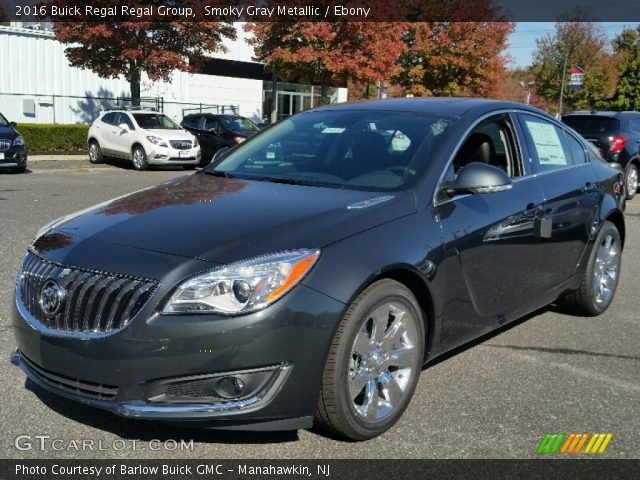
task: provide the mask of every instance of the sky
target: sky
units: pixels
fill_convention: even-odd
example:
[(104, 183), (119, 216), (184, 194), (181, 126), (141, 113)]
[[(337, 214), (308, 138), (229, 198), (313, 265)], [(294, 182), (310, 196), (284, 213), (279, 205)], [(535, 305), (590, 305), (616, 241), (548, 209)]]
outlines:
[[(510, 66), (511, 68), (521, 67), (526, 67), (531, 63), (536, 46), (536, 38), (543, 37), (548, 33), (553, 35), (555, 22), (518, 22), (515, 30), (509, 39), (509, 46), (506, 52), (514, 59)], [(602, 22), (601, 25), (611, 40), (626, 27), (636, 27), (639, 23), (606, 22)]]

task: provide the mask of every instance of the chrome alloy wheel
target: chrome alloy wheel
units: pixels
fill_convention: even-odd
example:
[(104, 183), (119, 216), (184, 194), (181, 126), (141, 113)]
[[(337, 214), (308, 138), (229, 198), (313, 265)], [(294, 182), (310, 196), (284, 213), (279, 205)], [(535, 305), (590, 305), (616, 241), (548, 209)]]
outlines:
[(90, 161), (94, 163), (98, 161), (98, 147), (96, 143), (91, 143), (89, 149), (89, 153)]
[(617, 242), (612, 234), (607, 234), (602, 240), (598, 248), (593, 269), (593, 290), (595, 297), (596, 305), (607, 305), (611, 300), (618, 280), (620, 261), (620, 244)]
[(356, 414), (369, 422), (376, 422), (382, 420), (401, 404), (409, 393), (412, 376), (417, 374), (416, 361), (418, 337), (417, 319), (404, 307), (397, 303), (385, 303), (372, 311), (362, 325), (355, 338), (350, 354), (347, 382), (349, 396)]
[(136, 148), (133, 152), (133, 163), (136, 169), (141, 169), (144, 164), (144, 158), (142, 150), (140, 148)]

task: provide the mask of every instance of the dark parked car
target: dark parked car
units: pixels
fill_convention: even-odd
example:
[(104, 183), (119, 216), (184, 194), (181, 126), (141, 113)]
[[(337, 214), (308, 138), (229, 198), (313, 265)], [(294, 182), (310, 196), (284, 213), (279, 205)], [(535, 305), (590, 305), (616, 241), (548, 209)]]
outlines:
[(232, 147), (243, 142), (246, 139), (258, 132), (261, 129), (249, 119), (236, 115), (228, 115), (204, 113), (196, 113), (185, 116), (181, 124), (181, 126), (195, 135), (198, 139), (200, 143), (202, 151), (202, 162), (206, 164), (210, 163), (216, 151), (224, 147)]
[(8, 170), (15, 172), (25, 172), (27, 163), (27, 152), (24, 140), (17, 130), (17, 126), (15, 122), (9, 122), (0, 112), (0, 171)]
[(18, 348), (12, 358), (36, 384), (60, 395), (125, 416), (236, 429), (290, 429), (310, 427), (313, 423), (346, 438), (364, 440), (384, 432), (399, 419), (411, 399), (423, 365), (455, 347), (553, 302), (582, 315), (598, 315), (609, 307), (617, 286), (625, 234), (622, 173), (596, 158), (580, 137), (541, 111), (520, 104), (474, 99), (399, 99), (327, 106), (295, 115), (254, 136), (205, 169), (55, 221), (42, 229), (29, 249), (17, 281), (13, 325)]
[(613, 112), (602, 111), (598, 112), (576, 112), (562, 116), (562, 121), (578, 132), (586, 139), (597, 147), (607, 161), (620, 164), (625, 171), (626, 185), (626, 198), (631, 199), (636, 195), (638, 187), (638, 174), (640, 167), (640, 112)]

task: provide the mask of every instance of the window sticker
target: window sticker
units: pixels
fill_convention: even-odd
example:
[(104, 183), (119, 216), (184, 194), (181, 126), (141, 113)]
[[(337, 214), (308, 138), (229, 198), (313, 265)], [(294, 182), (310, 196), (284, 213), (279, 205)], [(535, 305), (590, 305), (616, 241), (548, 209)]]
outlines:
[(563, 166), (567, 165), (567, 161), (562, 144), (555, 127), (549, 124), (526, 120), (526, 124), (530, 132), (537, 151), (540, 166), (552, 165), (559, 166)]
[(332, 127), (328, 127), (321, 131), (321, 133), (326, 134), (333, 134), (345, 132), (346, 128)]

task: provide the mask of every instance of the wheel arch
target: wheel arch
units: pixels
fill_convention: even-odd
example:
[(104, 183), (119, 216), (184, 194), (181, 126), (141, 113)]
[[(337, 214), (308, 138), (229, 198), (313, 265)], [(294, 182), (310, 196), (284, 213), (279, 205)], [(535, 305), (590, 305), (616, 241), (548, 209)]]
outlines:
[(621, 212), (617, 210), (613, 210), (607, 214), (605, 220), (609, 221), (615, 225), (620, 235), (622, 246), (624, 248), (626, 233), (626, 229), (625, 225), (624, 216)]

